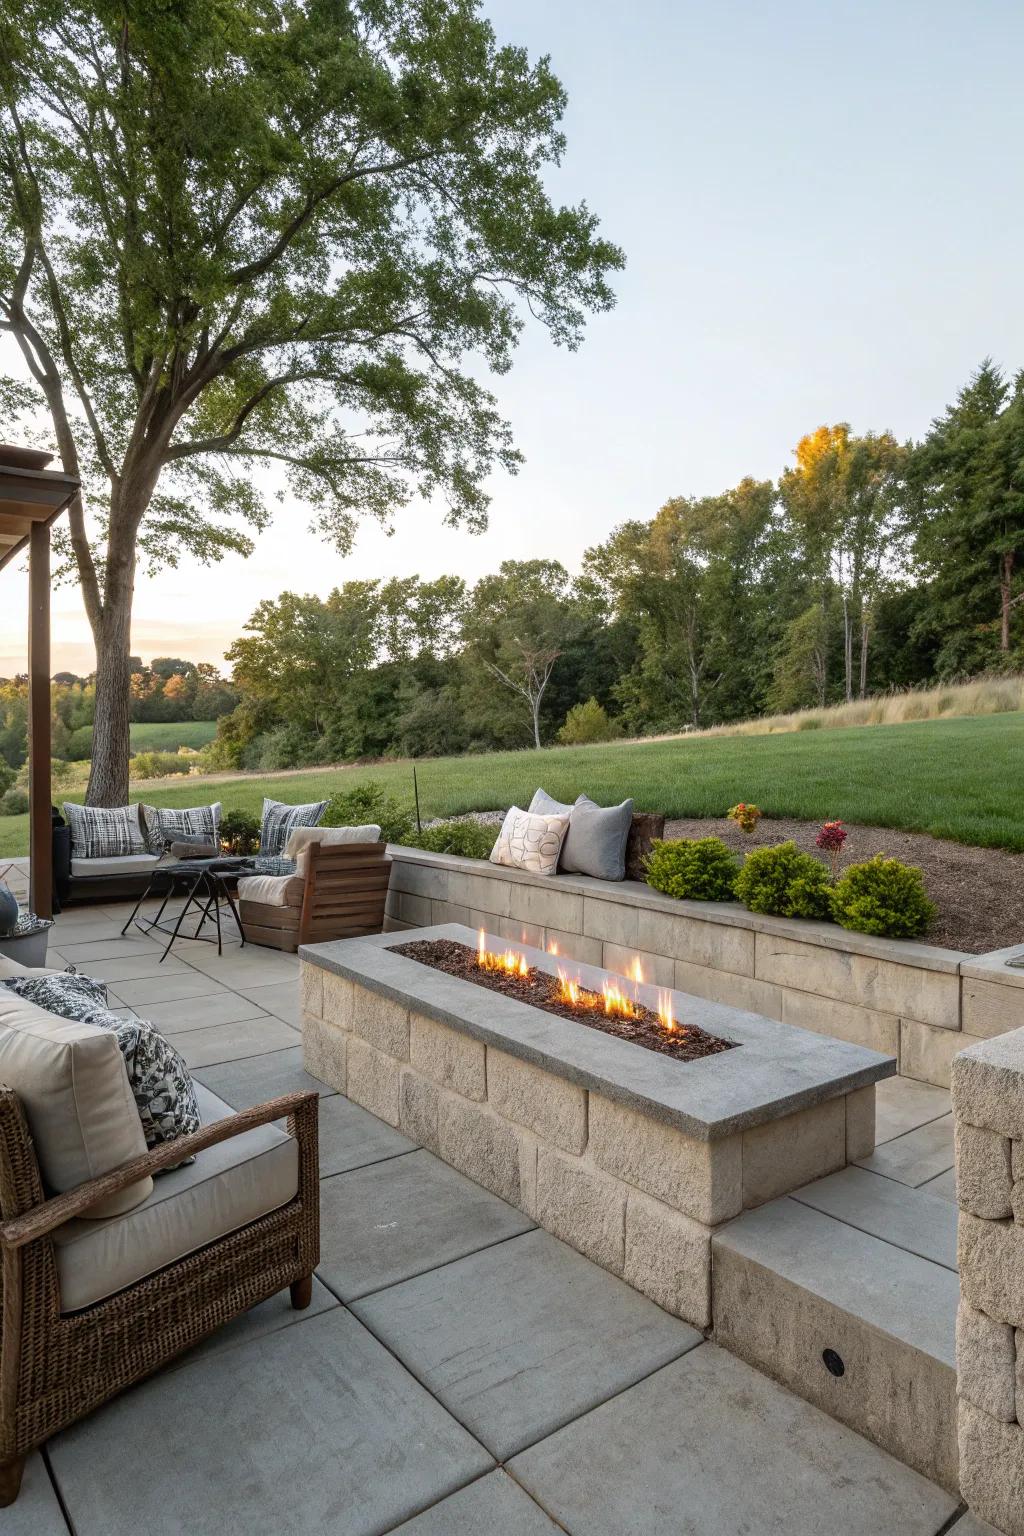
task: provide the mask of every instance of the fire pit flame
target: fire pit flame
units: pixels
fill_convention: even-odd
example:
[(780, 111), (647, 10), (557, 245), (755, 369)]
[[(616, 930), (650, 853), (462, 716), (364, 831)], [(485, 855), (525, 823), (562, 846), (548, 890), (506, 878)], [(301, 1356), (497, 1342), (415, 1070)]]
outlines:
[(674, 1032), (677, 1027), (673, 1011), (671, 994), (667, 991), (660, 991), (658, 997), (658, 1006), (657, 1010), (659, 1021), (668, 1032)]
[(525, 956), (511, 949), (499, 953), (487, 950), (484, 929), (480, 929), (478, 935), (477, 963), (482, 970), (493, 972), (503, 972), (526, 978), (530, 976), (531, 970)]

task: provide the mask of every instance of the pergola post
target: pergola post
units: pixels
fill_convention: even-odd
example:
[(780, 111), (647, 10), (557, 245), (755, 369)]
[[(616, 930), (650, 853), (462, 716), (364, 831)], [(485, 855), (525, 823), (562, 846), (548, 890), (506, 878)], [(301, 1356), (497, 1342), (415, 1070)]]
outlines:
[(52, 456), (44, 451), (0, 443), (0, 572), (27, 550), (29, 558), (29, 695), (28, 716), (30, 831), (30, 904), (37, 915), (48, 918), (53, 915), (53, 872), (51, 812), (50, 581), (50, 525), (70, 504), (81, 488), (76, 477), (45, 469)]
[(28, 711), (30, 779), (29, 783), (30, 847), (30, 907), (38, 916), (47, 918), (53, 916), (53, 877), (51, 809), (50, 578), (50, 532), (46, 522), (33, 522), (29, 536), (29, 698)]

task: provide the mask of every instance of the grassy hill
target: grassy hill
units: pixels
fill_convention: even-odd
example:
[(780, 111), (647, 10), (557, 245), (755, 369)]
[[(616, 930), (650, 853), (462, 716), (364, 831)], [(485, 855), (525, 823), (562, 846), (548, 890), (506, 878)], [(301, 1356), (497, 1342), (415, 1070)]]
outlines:
[(185, 721), (181, 722), (163, 722), (133, 723), (130, 728), (130, 743), (133, 752), (146, 751), (175, 752), (181, 746), (198, 750), (214, 739), (217, 727), (217, 721)]
[[(501, 753), (421, 761), (417, 767), (423, 817), (527, 803), (538, 783), (558, 798), (570, 800), (583, 790), (604, 804), (632, 796), (639, 809), (660, 810), (671, 816), (720, 815), (739, 799), (757, 802), (767, 814), (820, 820), (831, 818), (918, 831), (971, 844), (1024, 851), (1024, 803), (1020, 790), (1024, 743), (1024, 713), (1005, 713), (973, 718), (925, 720), (908, 724), (800, 731), (768, 736), (718, 736)], [(264, 794), (294, 803), (321, 798), (368, 778), (383, 782), (391, 792), (412, 803), (411, 764), (398, 762), (260, 776), (234, 776), (152, 784), (132, 795), (159, 805), (184, 806), (221, 799), (225, 807), (260, 814)], [(27, 817), (0, 818), (0, 855), (17, 855), (27, 850)]]

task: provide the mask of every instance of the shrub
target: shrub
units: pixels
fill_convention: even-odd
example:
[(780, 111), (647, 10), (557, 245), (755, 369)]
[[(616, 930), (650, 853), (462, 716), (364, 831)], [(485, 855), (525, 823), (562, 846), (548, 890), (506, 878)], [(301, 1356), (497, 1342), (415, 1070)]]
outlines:
[(833, 915), (837, 923), (849, 930), (895, 938), (913, 938), (922, 934), (938, 911), (926, 894), (921, 870), (877, 853), (871, 860), (850, 866), (833, 890), (831, 901)]
[(175, 753), (147, 752), (136, 753), (129, 761), (129, 778), (134, 781), (170, 776), (190, 772), (191, 761)]
[(18, 816), (27, 814), (29, 807), (29, 797), (22, 789), (12, 787), (7, 789), (0, 799), (0, 814), (7, 816)]
[(81, 761), (90, 759), (92, 755), (92, 745), (93, 729), (91, 725), (78, 727), (69, 734), (66, 750), (66, 757), (70, 760)]
[(350, 790), (332, 796), (321, 819), (320, 825), (329, 827), (380, 824), (382, 840), (393, 843), (408, 843), (415, 824), (413, 815), (407, 807), (386, 792), (380, 783), (370, 780), (357, 785)]
[(584, 702), (578, 703), (568, 710), (564, 723), (557, 732), (558, 740), (565, 745), (579, 745), (607, 741), (621, 737), (622, 731), (620, 724), (610, 718), (605, 709), (593, 696)]
[(255, 816), (235, 809), (223, 815), (220, 822), (219, 834), (222, 847), (228, 852), (237, 856), (251, 855), (258, 850), (261, 827), (261, 820)]
[(714, 900), (728, 900), (732, 898), (739, 867), (736, 857), (719, 838), (709, 837), (701, 839), (655, 840), (646, 864), (647, 883), (655, 889), (679, 899)]
[(748, 854), (736, 881), (735, 889), (737, 898), (753, 912), (805, 918), (827, 918), (831, 916), (830, 897), (831, 884), (829, 872), (825, 865), (811, 855), (798, 850), (794, 842), (788, 841), (777, 846), (755, 850)]
[(492, 851), (498, 830), (475, 821), (449, 821), (438, 823), (419, 832), (411, 831), (407, 840), (409, 845), (431, 851), (478, 859), (487, 859)]

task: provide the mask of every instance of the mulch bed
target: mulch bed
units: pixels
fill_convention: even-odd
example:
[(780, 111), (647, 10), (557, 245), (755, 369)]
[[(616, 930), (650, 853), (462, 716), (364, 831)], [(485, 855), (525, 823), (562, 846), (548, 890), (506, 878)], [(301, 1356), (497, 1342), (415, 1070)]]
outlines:
[[(1024, 942), (1024, 855), (963, 845), (918, 834), (877, 827), (851, 825), (842, 856), (844, 865), (865, 860), (880, 852), (922, 869), (926, 890), (940, 911), (922, 942), (977, 954)], [(753, 847), (768, 846), (791, 839), (803, 850), (816, 854), (815, 838), (820, 826), (802, 820), (763, 818), (752, 838), (746, 837), (734, 824), (723, 818), (673, 820), (666, 824), (665, 838), (719, 837), (741, 855)]]
[(422, 940), (392, 947), (391, 951), (559, 1016), (585, 1025), (680, 1061), (694, 1060), (733, 1048), (731, 1043), (714, 1037), (696, 1026), (678, 1020), (671, 1033), (662, 1025), (656, 1013), (637, 1003), (636, 1017), (626, 1018), (604, 1014), (601, 995), (582, 990), (583, 999), (593, 1000), (593, 1007), (577, 1008), (560, 1000), (557, 978), (533, 968), (525, 978), (511, 973), (486, 971), (478, 966), (476, 950), (457, 942), (445, 940), (429, 941)]

